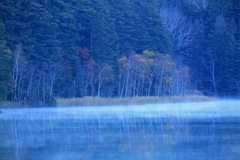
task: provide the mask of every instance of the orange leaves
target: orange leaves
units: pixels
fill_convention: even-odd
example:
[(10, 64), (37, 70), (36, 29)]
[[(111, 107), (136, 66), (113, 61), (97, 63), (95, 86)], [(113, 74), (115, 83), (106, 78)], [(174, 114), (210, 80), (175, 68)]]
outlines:
[(167, 83), (173, 83), (173, 76), (169, 76), (171, 77), (164, 77), (164, 79), (165, 79)]
[(124, 56), (118, 60), (120, 65), (121, 66), (123, 67), (121, 68), (127, 68), (129, 65), (127, 61), (127, 60), (126, 56)]
[(77, 45), (77, 49), (80, 53), (81, 58), (86, 59), (84, 60), (90, 59), (90, 54), (88, 48), (85, 48), (87, 47), (82, 48), (78, 46)]
[(121, 96), (124, 92), (128, 96), (132, 94), (133, 96), (137, 95), (141, 96), (142, 95), (147, 95), (149, 96), (154, 94), (156, 96), (177, 95), (181, 95), (185, 94), (186, 89), (190, 82), (189, 79), (189, 68), (181, 63), (177, 63), (173, 61), (171, 56), (168, 54), (164, 55), (157, 52), (156, 53), (152, 51), (145, 50), (142, 54), (138, 54), (134, 53), (129, 55), (129, 57), (123, 56), (119, 59), (119, 65), (121, 76), (119, 76), (121, 82), (119, 86), (125, 86), (122, 89)]
[(65, 69), (69, 72), (72, 68), (70, 64), (68, 62), (65, 66)]
[(144, 50), (143, 52), (143, 56), (150, 58), (154, 57), (155, 55), (155, 53), (153, 51), (149, 52), (148, 50)]
[(77, 46), (77, 50), (79, 51), (79, 56), (81, 60), (82, 67), (90, 68), (90, 67), (95, 65), (95, 63), (93, 59), (92, 60), (90, 53), (88, 52), (90, 52), (88, 48), (84, 47), (84, 48)]
[(139, 54), (136, 54), (131, 57), (135, 67), (141, 67), (146, 65), (146, 61), (144, 57), (143, 56)]
[(141, 75), (143, 76), (143, 75), (147, 78), (149, 77), (153, 70), (156, 70), (159, 74), (163, 71), (164, 76), (169, 78), (166, 79), (167, 82), (173, 81), (175, 77), (174, 76), (178, 74), (180, 74), (186, 77), (190, 76), (189, 75), (189, 68), (186, 66), (182, 64), (177, 64), (174, 62), (169, 54), (164, 55), (159, 53), (155, 53), (152, 51), (145, 50), (144, 52), (143, 50), (143, 54), (132, 54), (127, 58), (125, 55), (120, 58), (119, 61), (120, 68), (123, 70), (128, 70), (133, 72), (137, 72)]

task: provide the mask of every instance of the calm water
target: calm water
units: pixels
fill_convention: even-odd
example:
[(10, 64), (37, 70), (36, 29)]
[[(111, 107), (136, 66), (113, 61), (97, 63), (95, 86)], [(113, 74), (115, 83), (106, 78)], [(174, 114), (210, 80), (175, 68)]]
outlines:
[(0, 109), (3, 113), (0, 114), (0, 159), (5, 160), (59, 160), (127, 160), (154, 160), (158, 159), (175, 160), (228, 160), (239, 160), (240, 156), (240, 101), (217, 101), (219, 102), (164, 104), (155, 104), (149, 105), (127, 106), (91, 107), (83, 108), (78, 107), (58, 108), (31, 108), (9, 109)]

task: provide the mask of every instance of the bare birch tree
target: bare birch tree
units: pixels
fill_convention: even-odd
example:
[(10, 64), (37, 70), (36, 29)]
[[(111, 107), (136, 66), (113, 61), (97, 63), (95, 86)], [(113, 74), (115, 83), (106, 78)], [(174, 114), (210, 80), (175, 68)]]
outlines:
[(183, 0), (183, 2), (187, 3), (194, 8), (195, 11), (205, 11), (209, 5), (210, 0)]
[(217, 93), (216, 84), (215, 69), (215, 59), (213, 54), (211, 50), (212, 49), (208, 49), (206, 53), (205, 51), (205, 55), (207, 56), (207, 59), (202, 58), (204, 59), (202, 59), (206, 70), (210, 73), (210, 82), (211, 82), (213, 86), (214, 94), (216, 97)]
[(194, 38), (195, 27), (193, 23), (184, 16), (179, 9), (172, 7), (168, 8), (161, 8), (159, 11), (160, 15), (163, 19), (166, 27), (169, 31), (171, 35), (173, 43), (174, 43), (175, 51), (180, 52), (186, 55), (189, 54), (189, 47)]
[(13, 81), (12, 96), (12, 100), (17, 101), (21, 101), (22, 89), (22, 81), (25, 75), (24, 72), (26, 68), (27, 64), (27, 62), (24, 56), (24, 52), (22, 50), (22, 44), (18, 44), (14, 53), (14, 64), (12, 74)]
[(111, 77), (112, 75), (112, 71), (113, 71), (111, 67), (112, 66), (110, 66), (106, 64), (101, 64), (103, 65), (97, 65), (98, 71), (98, 89), (97, 96), (100, 97), (101, 95), (101, 88), (104, 81), (109, 79), (113, 77)]

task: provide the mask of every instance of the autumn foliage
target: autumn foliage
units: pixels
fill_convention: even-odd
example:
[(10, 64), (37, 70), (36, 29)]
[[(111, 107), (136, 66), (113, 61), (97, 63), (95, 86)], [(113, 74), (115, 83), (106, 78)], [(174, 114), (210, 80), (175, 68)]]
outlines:
[(77, 45), (77, 49), (79, 53), (79, 57), (81, 60), (81, 65), (84, 66), (88, 66), (93, 64), (94, 63), (89, 52), (90, 52), (88, 48), (84, 47), (83, 48), (78, 46)]
[(150, 96), (173, 96), (186, 95), (187, 93), (190, 82), (189, 79), (189, 68), (181, 63), (177, 63), (173, 61), (170, 55), (166, 54), (155, 53), (151, 51), (146, 50), (141, 54), (133, 54), (127, 58), (126, 56), (122, 56), (119, 60), (119, 86), (118, 95), (119, 97)]

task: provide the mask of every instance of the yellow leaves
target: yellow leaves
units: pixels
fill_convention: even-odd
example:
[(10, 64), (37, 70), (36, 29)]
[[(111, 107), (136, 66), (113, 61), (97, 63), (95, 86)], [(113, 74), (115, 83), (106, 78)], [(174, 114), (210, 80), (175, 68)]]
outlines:
[(133, 64), (131, 65), (135, 68), (136, 68), (140, 69), (146, 66), (146, 60), (143, 56), (139, 54), (136, 54), (130, 57), (132, 61)]
[(170, 77), (168, 76), (163, 79), (165, 79), (167, 83), (172, 83), (173, 82), (173, 78), (175, 77), (171, 76)]
[(125, 54), (123, 57), (118, 60), (120, 64), (122, 67), (122, 68), (126, 68), (130, 66), (129, 65), (126, 57)]
[(136, 54), (132, 56), (132, 59), (137, 62), (140, 61), (144, 61), (141, 55), (140, 54)]
[(143, 53), (144, 56), (147, 57), (151, 57), (155, 56), (155, 53), (153, 51), (149, 52), (148, 50), (144, 50)]
[(125, 55), (124, 57), (120, 58), (119, 61), (120, 62), (126, 61), (127, 59)]
[(121, 57), (118, 61), (120, 62), (118, 63), (122, 63), (121, 64), (126, 62), (127, 60), (126, 56)]
[(155, 57), (156, 54), (152, 51), (150, 53), (148, 50), (144, 50), (146, 51), (143, 51), (143, 56), (146, 62), (151, 66), (151, 65), (155, 65), (156, 58)]
[(156, 63), (155, 62), (155, 59), (149, 59), (149, 63), (152, 64)]
[[(119, 59), (120, 67), (121, 70), (124, 71), (134, 78), (138, 79), (138, 78), (146, 82), (146, 83), (150, 83), (151, 82), (154, 76), (157, 80), (158, 78), (160, 83), (167, 86), (169, 91), (170, 91), (171, 88), (175, 86), (175, 83), (179, 83), (183, 84), (186, 83), (190, 83), (189, 72), (189, 68), (183, 64), (174, 62), (169, 54), (162, 54), (158, 52), (154, 53), (153, 51), (144, 50), (142, 54), (137, 54), (135, 53), (130, 55), (129, 57), (123, 56)], [(161, 79), (163, 80), (161, 83)]]

